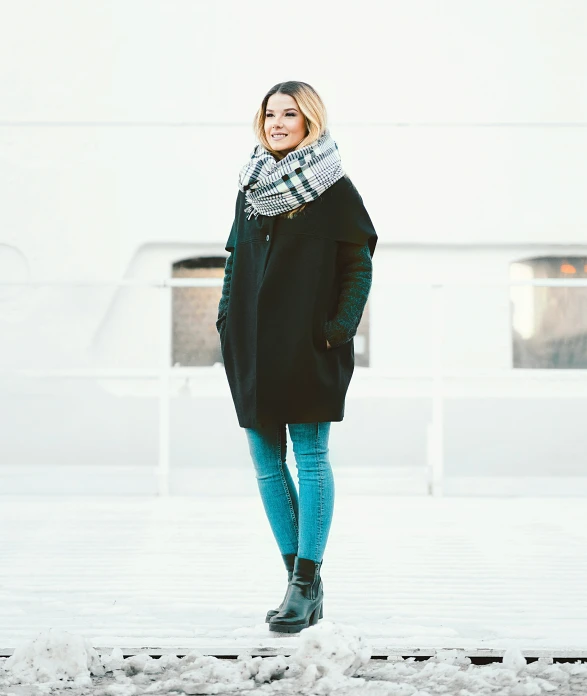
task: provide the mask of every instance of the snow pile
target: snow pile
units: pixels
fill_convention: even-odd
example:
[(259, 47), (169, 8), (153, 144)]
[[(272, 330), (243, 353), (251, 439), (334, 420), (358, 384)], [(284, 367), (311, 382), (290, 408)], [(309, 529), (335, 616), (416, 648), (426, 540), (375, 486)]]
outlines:
[(283, 656), (263, 658), (259, 656), (254, 658), (249, 654), (240, 655), (236, 662), (204, 655), (197, 650), (193, 650), (175, 664), (168, 663), (169, 668), (165, 679), (155, 682), (145, 689), (142, 693), (177, 691), (189, 694), (214, 694), (255, 689), (255, 685), (281, 678), (287, 669), (287, 659)]
[(9, 673), (8, 681), (13, 684), (22, 683), (46, 683), (51, 686), (63, 681), (73, 681), (76, 686), (91, 686), (90, 673), (99, 676), (104, 675), (105, 671), (98, 654), (85, 637), (50, 628), (47, 632), (42, 632), (33, 640), (19, 647), (4, 663), (4, 670)]
[(383, 693), (399, 693), (414, 696), (430, 696), (441, 693), (462, 696), (493, 696), (498, 693), (507, 696), (538, 696), (550, 694), (582, 695), (587, 693), (587, 664), (582, 662), (553, 664), (553, 658), (540, 658), (536, 661), (528, 663), (517, 646), (507, 647), (502, 662), (474, 666), (462, 650), (439, 650), (436, 655), (425, 661), (417, 661), (413, 656), (407, 659), (391, 657), (381, 666), (372, 663), (358, 672), (361, 676), (380, 685), (392, 686), (392, 691)]
[(1, 686), (42, 683), (49, 689), (63, 687), (63, 682), (69, 682), (69, 688), (93, 686), (90, 675), (102, 677), (110, 672), (117, 683), (104, 687), (101, 693), (113, 696), (127, 694), (145, 693), (173, 690), (189, 694), (214, 694), (229, 691), (254, 689), (256, 685), (281, 678), (288, 667), (286, 657), (280, 656), (267, 658), (253, 657), (249, 654), (241, 655), (236, 662), (204, 655), (195, 649), (181, 659), (169, 653), (156, 660), (145, 652), (125, 658), (120, 648), (114, 648), (111, 654), (100, 657), (87, 639), (64, 631), (50, 629), (45, 633), (40, 633), (35, 639), (16, 649), (13, 655), (4, 661)]
[[(353, 627), (322, 621), (316, 625), (303, 630), (299, 635), (300, 644), (298, 650), (289, 657), (281, 655), (273, 657), (253, 657), (249, 652), (239, 655), (236, 662), (205, 656), (195, 649), (174, 665), (170, 665), (165, 679), (147, 688), (144, 693), (159, 691), (182, 691), (189, 694), (214, 694), (229, 691), (253, 689), (260, 685), (284, 679), (281, 685), (276, 684), (274, 690), (291, 690), (296, 693), (328, 694), (338, 688), (349, 683), (348, 677), (354, 675), (357, 670), (368, 663), (371, 655), (371, 649)], [(363, 679), (354, 679), (353, 683), (363, 682)]]
[(138, 674), (152, 675), (161, 673), (170, 667), (174, 667), (179, 664), (180, 660), (176, 655), (168, 654), (162, 656), (154, 660), (148, 653), (143, 653), (124, 658), (120, 648), (114, 648), (110, 656), (102, 655), (101, 659), (105, 672), (123, 672), (128, 678)]
[[(305, 670), (301, 677), (302, 684), (310, 685), (319, 679), (327, 677), (335, 684), (341, 684), (346, 682), (345, 677), (352, 677), (360, 667), (367, 665), (372, 653), (372, 649), (354, 627), (329, 621), (323, 620), (317, 624), (304, 630), (299, 634), (300, 640), (299, 648), (292, 656), (292, 660), (298, 665)], [(325, 682), (322, 687), (327, 687)]]
[(506, 649), (502, 659), (502, 667), (511, 670), (516, 673), (520, 672), (526, 668), (527, 662), (518, 646), (512, 645)]
[[(169, 654), (155, 660), (145, 652), (125, 659), (120, 648), (113, 649), (111, 654), (100, 657), (86, 638), (54, 629), (40, 634), (32, 641), (18, 648), (4, 663), (4, 679), (0, 680), (2, 686), (24, 683), (46, 683), (47, 687), (62, 686), (64, 681), (72, 683), (70, 688), (92, 686), (90, 675), (101, 677), (107, 675), (114, 683), (102, 687), (102, 694), (115, 695), (174, 691), (189, 694), (215, 694), (227, 692), (254, 690), (264, 684), (271, 690), (271, 683), (287, 678), (282, 688), (298, 689), (302, 692), (326, 694), (348, 683), (357, 670), (369, 662), (371, 649), (353, 627), (327, 621), (323, 621), (299, 633), (299, 648), (292, 656), (254, 657), (249, 653), (244, 653), (235, 660), (224, 660), (193, 650), (182, 658)], [(365, 681), (357, 678), (352, 683)], [(276, 690), (280, 690), (280, 684), (275, 684)]]
[(464, 651), (455, 649), (447, 649), (445, 650), (437, 650), (435, 656), (430, 659), (436, 662), (454, 665), (461, 665), (466, 666), (471, 664), (471, 660), (464, 653)]
[(298, 649), (290, 656), (254, 657), (248, 652), (239, 655), (237, 660), (224, 660), (193, 650), (181, 659), (169, 653), (156, 660), (144, 652), (125, 659), (119, 647), (100, 657), (85, 638), (52, 629), (16, 650), (13, 656), (0, 663), (0, 696), (25, 695), (23, 691), (9, 690), (16, 684), (36, 684), (36, 690), (25, 693), (67, 693), (71, 696), (140, 696), (144, 694), (182, 696), (186, 694), (230, 694), (249, 691), (286, 696), (300, 695), (313, 696), (361, 694), (367, 690), (374, 696), (432, 696), (436, 694), (460, 696), (525, 696), (587, 694), (587, 663), (554, 663), (551, 657), (528, 663), (517, 646), (508, 647), (502, 661), (486, 665), (474, 665), (462, 650), (440, 650), (428, 660), (418, 661), (414, 658), (389, 657), (385, 662), (370, 660), (372, 649), (353, 627), (324, 620), (300, 633)]

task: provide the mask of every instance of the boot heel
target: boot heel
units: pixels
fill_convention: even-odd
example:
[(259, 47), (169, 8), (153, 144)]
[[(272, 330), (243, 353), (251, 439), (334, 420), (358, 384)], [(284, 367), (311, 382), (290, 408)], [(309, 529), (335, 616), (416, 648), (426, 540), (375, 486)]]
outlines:
[(322, 602), (314, 611), (310, 617), (309, 622), (309, 626), (315, 625), (318, 621), (318, 616), (320, 613), (320, 619), (322, 615)]
[(323, 603), (321, 603), (320, 608), (319, 615), (319, 619), (322, 619), (323, 617)]

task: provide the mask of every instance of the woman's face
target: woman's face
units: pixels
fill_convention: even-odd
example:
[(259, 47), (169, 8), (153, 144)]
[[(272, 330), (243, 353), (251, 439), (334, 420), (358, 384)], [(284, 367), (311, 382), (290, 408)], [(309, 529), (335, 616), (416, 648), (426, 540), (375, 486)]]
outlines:
[[(296, 100), (289, 95), (277, 93), (269, 97), (265, 114), (264, 128), (266, 137), (273, 150), (280, 152), (284, 156), (294, 149), (306, 136), (305, 118), (299, 109)], [(279, 133), (279, 137), (273, 137)]]

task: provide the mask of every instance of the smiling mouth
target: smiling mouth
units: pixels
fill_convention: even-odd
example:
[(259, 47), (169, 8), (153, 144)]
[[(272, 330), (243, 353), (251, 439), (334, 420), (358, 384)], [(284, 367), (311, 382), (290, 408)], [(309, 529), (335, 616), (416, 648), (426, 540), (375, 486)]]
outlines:
[(272, 139), (280, 140), (287, 136), (287, 134), (272, 134)]

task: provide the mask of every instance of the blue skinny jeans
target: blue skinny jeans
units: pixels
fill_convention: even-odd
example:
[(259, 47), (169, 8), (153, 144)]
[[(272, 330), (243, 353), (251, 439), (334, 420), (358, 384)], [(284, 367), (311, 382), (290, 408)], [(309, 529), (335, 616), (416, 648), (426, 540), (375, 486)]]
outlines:
[(268, 424), (258, 428), (245, 428), (260, 493), (267, 517), (281, 554), (296, 554), (300, 557), (320, 562), (323, 558), (332, 520), (334, 503), (334, 479), (329, 459), (328, 441), (331, 422), (311, 423), (287, 424), (293, 448), (298, 473), (299, 495), (286, 462), (287, 441), (285, 424)]

